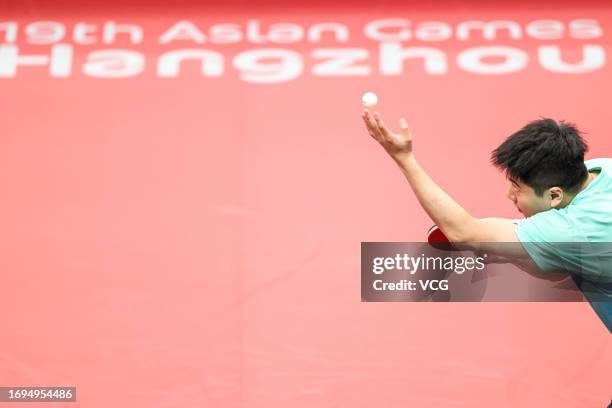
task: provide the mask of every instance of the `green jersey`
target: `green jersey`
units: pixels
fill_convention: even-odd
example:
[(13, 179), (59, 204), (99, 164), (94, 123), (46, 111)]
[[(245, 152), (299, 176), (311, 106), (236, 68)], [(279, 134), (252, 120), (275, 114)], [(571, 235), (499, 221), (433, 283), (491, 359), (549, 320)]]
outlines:
[(562, 270), (569, 272), (608, 329), (612, 332), (612, 159), (602, 158), (585, 161), (588, 171), (599, 173), (584, 190), (578, 193), (566, 207), (559, 209), (553, 209), (539, 213), (525, 219), (517, 220), (517, 237), (538, 267), (543, 271)]

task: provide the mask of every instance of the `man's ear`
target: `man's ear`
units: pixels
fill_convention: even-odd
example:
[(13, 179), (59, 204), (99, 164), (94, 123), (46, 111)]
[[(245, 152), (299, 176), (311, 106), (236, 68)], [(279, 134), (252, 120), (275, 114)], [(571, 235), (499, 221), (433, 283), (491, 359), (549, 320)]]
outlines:
[(564, 190), (559, 187), (553, 187), (549, 189), (549, 195), (550, 193), (551, 200), (550, 204), (552, 208), (556, 208), (560, 205), (563, 200), (564, 196)]

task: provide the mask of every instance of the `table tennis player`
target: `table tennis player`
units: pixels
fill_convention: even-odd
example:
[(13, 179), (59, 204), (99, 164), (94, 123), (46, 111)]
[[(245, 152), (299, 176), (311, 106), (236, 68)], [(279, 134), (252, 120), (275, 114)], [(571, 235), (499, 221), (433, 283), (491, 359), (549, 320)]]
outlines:
[[(466, 244), (475, 249), (480, 249), (488, 243), (509, 243), (495, 246), (498, 255), (518, 265), (530, 264), (541, 272), (564, 271), (570, 274), (605, 325), (612, 333), (612, 159), (602, 158), (585, 161), (586, 143), (575, 125), (550, 119), (535, 120), (511, 135), (492, 152), (491, 162), (505, 172), (509, 185), (507, 195), (525, 219), (477, 218), (470, 214), (432, 180), (416, 160), (412, 135), (405, 119), (400, 119), (400, 131), (395, 133), (386, 126), (380, 114), (366, 109), (362, 114), (368, 133), (381, 145), (402, 171), (422, 207), (452, 243)], [(590, 253), (584, 250), (584, 244), (594, 245)]]

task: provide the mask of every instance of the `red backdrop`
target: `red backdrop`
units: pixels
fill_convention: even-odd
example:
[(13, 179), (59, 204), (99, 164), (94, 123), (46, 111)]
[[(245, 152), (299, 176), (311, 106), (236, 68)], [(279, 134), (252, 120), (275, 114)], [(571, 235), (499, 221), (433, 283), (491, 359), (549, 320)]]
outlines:
[[(395, 165), (367, 135), (360, 118), (360, 95), (369, 89), (379, 94), (381, 112), (394, 127), (403, 114), (413, 130), (417, 158), (434, 179), (476, 216), (518, 217), (505, 195), (505, 179), (487, 162), (491, 149), (526, 122), (544, 116), (576, 122), (587, 133), (592, 157), (610, 156), (611, 64), (580, 74), (561, 74), (544, 69), (536, 60), (540, 45), (558, 45), (569, 62), (579, 61), (584, 43), (611, 53), (612, 9), (600, 2), (537, 2), (484, 4), (446, 1), (425, 5), (392, 2), (304, 6), (246, 2), (93, 4), (32, 1), (3, 8), (0, 21), (19, 23), (16, 44), (23, 55), (48, 55), (53, 44), (29, 45), (24, 28), (34, 21), (49, 20), (64, 23), (75, 55), (70, 76), (54, 79), (46, 67), (18, 67), (15, 76), (0, 78), (1, 135), (0, 163), (1, 287), (0, 385), (76, 385), (79, 402), (65, 406), (179, 407), (194, 406), (255, 407), (413, 406), (418, 407), (604, 407), (610, 397), (612, 356), (610, 334), (586, 303), (373, 304), (359, 302), (360, 241), (420, 241), (430, 223)], [(555, 19), (567, 26), (575, 19), (596, 19), (604, 34), (592, 39), (563, 38), (554, 40), (514, 39), (501, 30), (493, 41), (476, 34), (469, 41), (405, 42), (403, 47), (430, 46), (442, 51), (449, 61), (444, 75), (428, 75), (419, 60), (406, 63), (402, 76), (379, 73), (378, 43), (363, 35), (364, 24), (383, 17), (446, 22), (452, 27), (466, 20), (513, 20), (523, 28), (532, 20)], [(283, 21), (305, 26), (335, 20), (351, 29), (346, 44), (327, 36), (322, 43), (254, 44), (245, 40), (227, 45), (181, 41), (161, 45), (157, 37), (179, 20), (190, 20), (205, 32), (214, 23), (244, 24), (255, 18), (265, 27)], [(264, 47), (290, 50), (303, 56), (304, 72), (290, 81), (266, 84), (243, 81), (232, 64), (235, 54)], [(455, 59), (466, 48), (490, 45), (513, 47), (529, 55), (529, 64), (516, 73), (481, 76), (461, 69)], [(225, 73), (216, 79), (201, 75), (197, 64), (186, 64), (177, 78), (160, 78), (156, 73), (157, 58), (166, 51), (187, 48), (211, 49), (225, 56)], [(81, 71), (91, 51), (128, 48), (145, 56), (143, 73), (125, 78), (94, 78)], [(318, 76), (312, 73), (314, 48), (365, 48), (371, 73), (363, 76)], [(74, 44), (71, 29), (78, 22), (101, 25), (110, 20), (142, 26), (145, 40), (133, 45), (122, 35), (113, 43)]]

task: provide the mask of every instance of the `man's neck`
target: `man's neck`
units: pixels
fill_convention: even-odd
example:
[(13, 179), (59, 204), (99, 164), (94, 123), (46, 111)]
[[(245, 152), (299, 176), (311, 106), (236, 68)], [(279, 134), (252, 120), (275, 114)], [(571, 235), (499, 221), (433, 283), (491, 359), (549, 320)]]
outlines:
[(588, 176), (578, 193), (582, 191), (587, 188), (590, 184), (599, 174), (598, 172), (588, 172)]
[(590, 184), (599, 174), (598, 172), (587, 172), (588, 176), (584, 183), (582, 185), (580, 189), (574, 194), (570, 196), (565, 197), (563, 205), (559, 207), (562, 208), (570, 204), (574, 197), (587, 188)]

